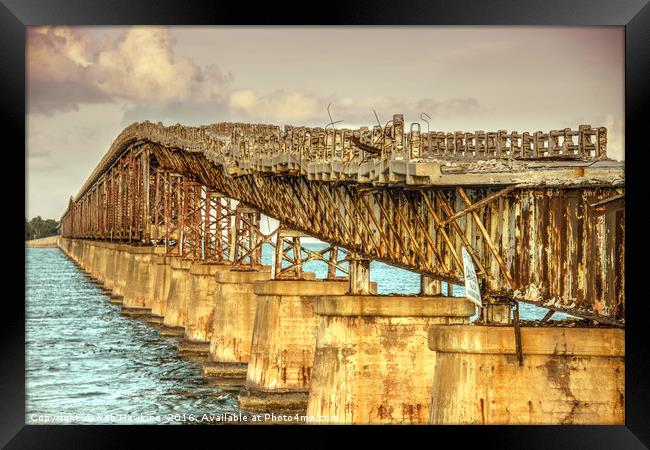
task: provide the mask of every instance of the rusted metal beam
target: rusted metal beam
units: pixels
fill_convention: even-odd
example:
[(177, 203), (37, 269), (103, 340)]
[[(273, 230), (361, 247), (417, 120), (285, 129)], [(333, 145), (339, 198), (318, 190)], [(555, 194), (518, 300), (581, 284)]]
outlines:
[(483, 199), (473, 203), (471, 206), (463, 210), (457, 212), (440, 223), (443, 226), (447, 225), (451, 222), (461, 217), (486, 205), (494, 200), (498, 198), (506, 195), (513, 191), (518, 186), (513, 185), (505, 188), (495, 193), (488, 196)]

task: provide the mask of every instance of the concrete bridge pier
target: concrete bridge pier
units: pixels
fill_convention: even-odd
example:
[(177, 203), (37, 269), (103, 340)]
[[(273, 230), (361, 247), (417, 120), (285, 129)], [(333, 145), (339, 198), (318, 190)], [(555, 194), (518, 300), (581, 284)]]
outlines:
[(111, 278), (110, 270), (113, 256), (113, 252), (114, 244), (111, 242), (101, 242), (101, 252), (100, 265), (98, 271), (100, 275), (99, 276), (102, 282), (104, 290), (110, 292), (110, 288), (108, 286), (109, 278)]
[(464, 299), (427, 294), (438, 290), (434, 283), (422, 283), (423, 294), (417, 295), (369, 295), (369, 264), (358, 256), (350, 255), (351, 294), (316, 297), (314, 311), (319, 316), (311, 385), (306, 413), (322, 423), (361, 424), (386, 423), (419, 424), (428, 422), (436, 355), (428, 349), (428, 330), (431, 325), (467, 324), (476, 310), (472, 303)]
[(118, 269), (117, 263), (118, 253), (118, 244), (112, 243), (108, 243), (106, 247), (107, 251), (106, 261), (106, 270), (104, 283), (106, 287), (112, 291), (114, 291), (117, 275), (116, 273)]
[(95, 270), (94, 275), (101, 283), (103, 288), (105, 287), (106, 273), (107, 267), (108, 243), (99, 240), (96, 244), (96, 266)]
[(420, 279), (420, 293), (424, 295), (440, 295), (442, 291), (441, 285), (441, 281), (421, 274)]
[(433, 392), (430, 415), (431, 424), (624, 424), (624, 330), (619, 328), (571, 328), (555, 326), (521, 327), (521, 346), (524, 364), (519, 365), (513, 326), (432, 326), (429, 332), (429, 348), (438, 354), (433, 381)]
[(127, 307), (131, 306), (131, 298), (133, 294), (135, 279), (137, 275), (136, 262), (136, 257), (135, 252), (137, 251), (135, 246), (130, 245), (125, 245), (123, 257), (124, 269), (123, 268), (124, 284), (122, 295), (123, 306)]
[(96, 272), (96, 264), (97, 246), (95, 241), (89, 240), (85, 242), (87, 252), (86, 263), (86, 271), (90, 280), (93, 281), (96, 279), (94, 275)]
[(154, 275), (153, 291), (150, 303), (151, 313), (147, 321), (150, 325), (161, 325), (164, 319), (171, 280), (170, 265), (170, 257), (164, 255), (164, 247), (160, 247), (160, 252), (156, 252), (152, 258), (152, 268)]
[[(257, 309), (245, 386), (239, 395), (239, 402), (242, 409), (251, 411), (270, 412), (305, 412), (311, 380), (318, 321), (314, 309), (314, 297), (324, 295), (342, 295), (348, 291), (349, 284), (348, 280), (300, 280), (270, 280), (255, 283), (253, 289), (257, 297)], [(302, 273), (303, 277), (313, 273)]]
[(75, 261), (80, 269), (84, 272), (84, 255), (85, 245), (83, 240), (76, 240), (76, 244)]
[(215, 272), (216, 287), (215, 292), (215, 303), (212, 326), (212, 335), (208, 360), (203, 367), (203, 374), (208, 377), (212, 377), (226, 384), (242, 384), (246, 376), (247, 366), (250, 358), (251, 344), (257, 308), (257, 298), (253, 290), (253, 282), (270, 279), (270, 268), (266, 266), (258, 266), (259, 270), (240, 270), (234, 269)]
[(73, 247), (74, 247), (74, 259), (77, 264), (81, 267), (82, 263), (83, 251), (83, 241), (79, 239), (75, 239)]
[(68, 238), (67, 238), (67, 243), (68, 255), (76, 264), (77, 254), (77, 244), (76, 239)]
[(91, 275), (96, 286), (101, 289), (104, 294), (110, 293), (110, 289), (106, 286), (108, 261), (109, 249), (112, 244), (105, 242), (98, 241), (93, 243), (94, 247), (93, 264)]
[(95, 246), (95, 242), (86, 239), (82, 241), (82, 252), (81, 269), (84, 274), (92, 283), (96, 283), (96, 280), (93, 275), (94, 267)]
[(115, 250), (116, 250), (115, 261), (115, 279), (113, 291), (113, 298), (122, 299), (124, 294), (127, 280), (129, 255), (129, 245), (125, 244), (117, 244)]
[(79, 247), (78, 262), (83, 271), (85, 272), (85, 267), (87, 267), (87, 263), (86, 259), (88, 255), (87, 242), (84, 240), (79, 240)]
[(218, 264), (212, 263), (194, 263), (190, 265), (188, 286), (189, 294), (187, 309), (187, 321), (185, 327), (184, 341), (179, 347), (179, 352), (192, 352), (208, 356), (210, 349), (210, 344), (213, 333), (213, 321), (216, 299), (216, 289), (217, 283), (215, 274), (220, 271), (229, 270), (230, 266), (222, 263)]
[(97, 241), (89, 241), (88, 243), (91, 250), (89, 265), (88, 271), (91, 278), (95, 283), (100, 282), (103, 276), (101, 273), (101, 260), (102, 252), (101, 243)]
[(123, 299), (123, 313), (127, 315), (136, 316), (142, 316), (149, 315), (151, 311), (147, 299), (151, 298), (155, 281), (152, 260), (156, 249), (152, 246), (129, 246), (128, 251), (127, 279)]
[(166, 336), (184, 337), (185, 327), (187, 323), (187, 309), (189, 293), (189, 270), (193, 261), (179, 257), (170, 257), (170, 285), (165, 309), (165, 313), (162, 325), (161, 335)]
[(76, 239), (71, 239), (70, 248), (70, 255), (69, 255), (72, 259), (75, 265), (79, 267), (80, 265), (79, 259), (80, 245), (79, 241)]
[(91, 244), (93, 246), (93, 250), (91, 268), (92, 269), (90, 274), (94, 282), (99, 286), (103, 286), (103, 280), (105, 277), (105, 260), (104, 243), (100, 241), (92, 241)]
[(81, 240), (81, 254), (80, 263), (83, 271), (86, 276), (90, 275), (91, 262), (92, 258), (92, 247), (88, 240)]

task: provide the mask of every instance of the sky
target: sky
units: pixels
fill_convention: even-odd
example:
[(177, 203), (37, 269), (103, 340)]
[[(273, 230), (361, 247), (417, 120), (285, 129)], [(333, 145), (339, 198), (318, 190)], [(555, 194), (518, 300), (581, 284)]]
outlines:
[(431, 116), (430, 129), (438, 131), (509, 130), (526, 131), (577, 128), (579, 124), (608, 127), (608, 156), (624, 160), (624, 27), (218, 27), (193, 27), (29, 27), (27, 33), (27, 142), (26, 169), (27, 182), (26, 215), (58, 219), (118, 134), (130, 123), (147, 120), (172, 124), (199, 125), (227, 121), (303, 126), (323, 126), (329, 122), (326, 105), (330, 104), (334, 120), (343, 120), (339, 127), (374, 126), (374, 109), (383, 123), (396, 114), (403, 113), (407, 122), (419, 121), (422, 111)]

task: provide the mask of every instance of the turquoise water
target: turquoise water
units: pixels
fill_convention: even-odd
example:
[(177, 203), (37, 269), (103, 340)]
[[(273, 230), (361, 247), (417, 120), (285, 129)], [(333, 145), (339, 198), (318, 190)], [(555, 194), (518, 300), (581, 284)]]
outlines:
[[(58, 248), (28, 248), (26, 252), (26, 424), (57, 423), (96, 423), (103, 424), (126, 423), (184, 423), (183, 415), (198, 417), (205, 414), (217, 417), (240, 413), (234, 393), (207, 385), (199, 366), (177, 356), (174, 338), (160, 338), (157, 330), (140, 321), (121, 316), (119, 307), (110, 304), (100, 290), (93, 285)], [(397, 293), (402, 294), (418, 293), (419, 289), (419, 275), (377, 262), (371, 262), (371, 280), (377, 282), (379, 294)], [(541, 318), (546, 310), (522, 304), (522, 318)], [(305, 270), (315, 272), (320, 279), (326, 276), (327, 266), (320, 261), (305, 264)], [(272, 248), (263, 248), (263, 262), (270, 265)], [(314, 250), (325, 248), (324, 244), (305, 244)], [(462, 295), (463, 288), (453, 287), (453, 295)]]
[(214, 415), (239, 412), (234, 395), (206, 386), (199, 366), (178, 357), (172, 339), (160, 337), (157, 330), (139, 321), (121, 316), (119, 307), (110, 304), (100, 290), (93, 286), (59, 249), (26, 249), (26, 423), (67, 423), (71, 414), (73, 423), (180, 423), (182, 414), (203, 413)]

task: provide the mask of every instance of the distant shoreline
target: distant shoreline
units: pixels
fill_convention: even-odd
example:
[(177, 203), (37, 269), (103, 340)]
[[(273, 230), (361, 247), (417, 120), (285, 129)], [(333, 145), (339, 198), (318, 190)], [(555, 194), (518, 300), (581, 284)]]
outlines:
[(25, 241), (25, 247), (28, 248), (58, 247), (58, 240), (60, 236), (56, 235), (52, 236), (36, 239)]

